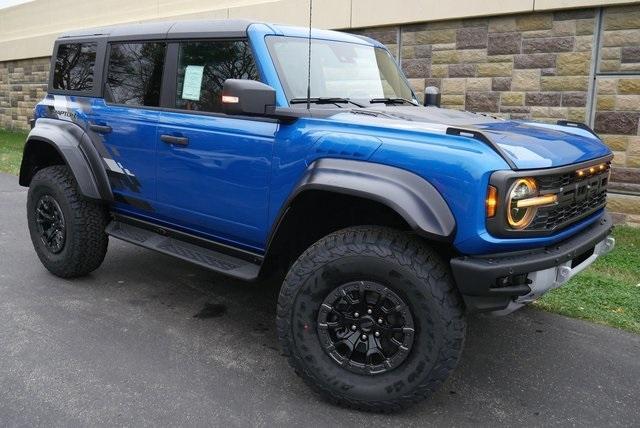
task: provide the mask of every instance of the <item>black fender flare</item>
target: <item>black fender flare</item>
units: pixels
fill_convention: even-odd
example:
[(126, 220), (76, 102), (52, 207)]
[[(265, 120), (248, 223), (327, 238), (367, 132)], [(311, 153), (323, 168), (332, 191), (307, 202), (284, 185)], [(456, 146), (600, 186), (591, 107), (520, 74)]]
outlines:
[(397, 212), (417, 234), (426, 238), (450, 243), (455, 236), (456, 222), (451, 210), (437, 189), (423, 178), (406, 170), (386, 165), (345, 159), (325, 158), (313, 162), (294, 189), (281, 210), (268, 242), (273, 242), (279, 227), (289, 208), (298, 195), (309, 190), (322, 190), (355, 196), (375, 201), (387, 206)]
[(26, 187), (30, 184), (34, 172), (29, 162), (33, 151), (37, 151), (40, 144), (46, 144), (54, 148), (70, 169), (78, 185), (80, 193), (85, 197), (97, 200), (112, 201), (113, 195), (103, 161), (87, 133), (78, 125), (72, 122), (53, 119), (41, 118), (36, 121), (34, 128), (30, 131), (25, 144), (23, 159), (20, 170), (19, 184)]

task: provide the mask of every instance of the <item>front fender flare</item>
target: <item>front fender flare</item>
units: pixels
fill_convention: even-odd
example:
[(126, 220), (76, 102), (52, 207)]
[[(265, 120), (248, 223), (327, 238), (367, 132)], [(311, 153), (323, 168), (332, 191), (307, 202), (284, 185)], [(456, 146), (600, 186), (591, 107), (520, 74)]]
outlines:
[(365, 198), (384, 204), (399, 214), (416, 233), (427, 238), (450, 242), (454, 239), (456, 224), (455, 219), (450, 209), (440, 193), (427, 181), (421, 177), (408, 171), (390, 166), (362, 161), (326, 158), (313, 162), (295, 188), (282, 211), (283, 215), (294, 199), (303, 192), (310, 190), (323, 190)]
[(30, 163), (32, 151), (38, 151), (38, 144), (47, 144), (55, 149), (70, 169), (78, 185), (80, 193), (84, 196), (92, 199), (110, 201), (114, 200), (105, 168), (101, 158), (91, 140), (84, 130), (75, 123), (52, 119), (41, 118), (36, 121), (36, 125), (29, 134), (25, 145), (23, 159), (20, 170), (19, 184), (23, 186), (29, 186), (33, 173)]

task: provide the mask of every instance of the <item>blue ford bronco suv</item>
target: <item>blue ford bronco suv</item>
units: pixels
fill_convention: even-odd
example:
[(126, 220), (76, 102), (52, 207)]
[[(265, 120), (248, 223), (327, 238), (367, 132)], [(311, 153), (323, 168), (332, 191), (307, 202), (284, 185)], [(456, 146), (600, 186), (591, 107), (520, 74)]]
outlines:
[(71, 278), (88, 274), (102, 264), (110, 236), (165, 253), (227, 275), (249, 281), (283, 273), (277, 312), (277, 333), (292, 367), (311, 387), (332, 402), (354, 408), (385, 412), (400, 409), (430, 395), (455, 367), (464, 344), (466, 314), (473, 312), (509, 313), (567, 281), (613, 247), (612, 222), (604, 207), (612, 153), (587, 126), (565, 121), (552, 124), (517, 121), (439, 108), (438, 94), (428, 93), (422, 106), (387, 49), (376, 40), (349, 34), (242, 21), (229, 20), (140, 24), (84, 30), (63, 35), (55, 42), (47, 96), (37, 105), (20, 172), (20, 184), (29, 187), (27, 210), (30, 235), (37, 254), (46, 268), (58, 277)]

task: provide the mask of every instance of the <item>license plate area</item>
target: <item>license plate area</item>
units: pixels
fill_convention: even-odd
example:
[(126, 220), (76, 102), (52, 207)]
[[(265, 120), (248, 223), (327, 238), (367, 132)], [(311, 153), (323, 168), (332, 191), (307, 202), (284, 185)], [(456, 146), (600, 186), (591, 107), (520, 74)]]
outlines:
[(579, 255), (571, 261), (571, 267), (572, 269), (584, 262), (587, 259), (591, 256), (594, 252), (595, 247), (594, 247)]

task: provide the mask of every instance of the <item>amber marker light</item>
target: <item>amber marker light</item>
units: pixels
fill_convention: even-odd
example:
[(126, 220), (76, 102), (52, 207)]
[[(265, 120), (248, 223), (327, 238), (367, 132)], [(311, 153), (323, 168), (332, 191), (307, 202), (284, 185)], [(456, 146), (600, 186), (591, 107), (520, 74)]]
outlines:
[(497, 189), (493, 186), (488, 186), (487, 196), (486, 201), (486, 217), (491, 218), (495, 216), (497, 207)]
[(230, 96), (224, 95), (222, 97), (222, 102), (225, 103), (230, 104), (234, 104), (239, 103), (239, 98), (234, 96)]

